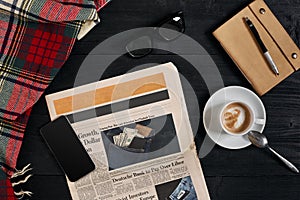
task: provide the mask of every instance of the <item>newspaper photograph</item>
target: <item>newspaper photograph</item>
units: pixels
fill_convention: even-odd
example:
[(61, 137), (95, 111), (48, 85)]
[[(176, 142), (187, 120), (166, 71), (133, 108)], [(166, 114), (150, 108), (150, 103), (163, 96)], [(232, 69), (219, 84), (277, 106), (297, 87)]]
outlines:
[(189, 120), (178, 71), (172, 63), (164, 64), (78, 87), (45, 96), (52, 121), (63, 114), (67, 117), (78, 137), (96, 166), (95, 170), (77, 181), (73, 182), (67, 180), (71, 195), (74, 200), (161, 200), (173, 200), (210, 199), (199, 160), (197, 154), (192, 131)]

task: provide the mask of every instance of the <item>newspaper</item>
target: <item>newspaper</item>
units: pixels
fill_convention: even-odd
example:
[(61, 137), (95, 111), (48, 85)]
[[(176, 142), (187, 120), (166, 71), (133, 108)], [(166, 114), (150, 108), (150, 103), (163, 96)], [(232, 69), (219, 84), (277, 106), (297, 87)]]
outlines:
[(96, 170), (75, 182), (67, 181), (73, 200), (122, 200), (197, 199), (206, 200), (210, 199), (198, 157), (196, 151), (192, 132), (178, 72), (175, 66), (171, 63), (164, 64), (123, 75), (45, 96), (52, 121), (60, 115), (66, 115), (80, 140), (96, 165)]

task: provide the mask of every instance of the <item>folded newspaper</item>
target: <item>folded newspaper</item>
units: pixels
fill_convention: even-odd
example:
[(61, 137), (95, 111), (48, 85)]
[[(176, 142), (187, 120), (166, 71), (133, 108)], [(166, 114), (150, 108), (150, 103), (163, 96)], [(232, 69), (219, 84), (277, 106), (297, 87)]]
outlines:
[(175, 66), (171, 63), (164, 64), (112, 78), (52, 94), (46, 96), (47, 103), (50, 114), (51, 121), (61, 115), (67, 116), (78, 137), (91, 157), (96, 166), (94, 171), (75, 182), (67, 181), (73, 200), (156, 200), (179, 199), (192, 200), (197, 199), (210, 200), (203, 174), (197, 154), (178, 72)]

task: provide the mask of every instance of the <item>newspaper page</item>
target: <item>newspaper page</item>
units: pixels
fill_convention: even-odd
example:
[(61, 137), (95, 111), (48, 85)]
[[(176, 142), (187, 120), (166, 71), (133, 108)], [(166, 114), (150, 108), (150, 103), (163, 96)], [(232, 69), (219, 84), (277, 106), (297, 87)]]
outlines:
[(96, 166), (94, 171), (75, 182), (67, 181), (73, 200), (138, 200), (197, 199), (206, 200), (210, 199), (199, 160), (197, 156), (189, 120), (178, 71), (172, 63), (164, 64), (93, 83), (45, 96), (52, 121), (60, 115), (66, 115), (78, 137), (91, 157)]

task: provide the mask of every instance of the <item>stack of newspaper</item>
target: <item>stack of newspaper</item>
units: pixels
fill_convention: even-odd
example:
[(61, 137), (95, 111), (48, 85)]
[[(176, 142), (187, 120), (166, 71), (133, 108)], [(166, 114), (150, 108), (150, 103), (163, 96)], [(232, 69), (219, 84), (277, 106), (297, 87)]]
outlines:
[(45, 96), (52, 121), (60, 115), (66, 115), (71, 123), (78, 137), (91, 157), (96, 166), (94, 171), (75, 182), (67, 181), (73, 200), (100, 200), (104, 199), (121, 200), (187, 199), (185, 200), (196, 199), (206, 200), (210, 199), (194, 143), (192, 132), (178, 72), (175, 66), (171, 62), (161, 65), (75, 88)]

